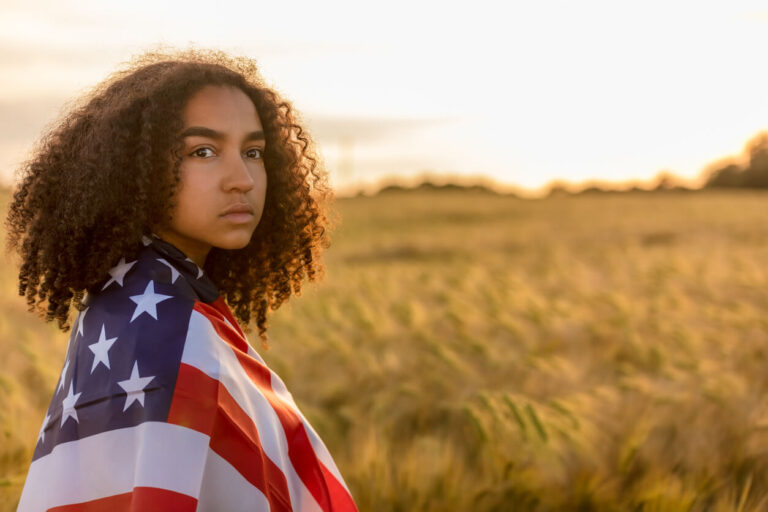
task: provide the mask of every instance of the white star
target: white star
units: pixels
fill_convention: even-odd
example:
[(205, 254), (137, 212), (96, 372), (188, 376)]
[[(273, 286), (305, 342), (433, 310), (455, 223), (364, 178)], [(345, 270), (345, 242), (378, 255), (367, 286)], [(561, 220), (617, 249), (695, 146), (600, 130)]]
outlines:
[(141, 313), (145, 312), (157, 320), (156, 304), (173, 296), (158, 294), (154, 293), (154, 286), (153, 281), (150, 280), (142, 295), (131, 296), (130, 299), (136, 303), (137, 305), (132, 317), (129, 322), (131, 322), (138, 317)]
[(151, 244), (151, 239), (144, 235), (142, 235), (142, 241), (143, 245), (147, 246)]
[(122, 257), (119, 263), (112, 268), (108, 271), (111, 277), (106, 283), (103, 287), (102, 290), (106, 289), (112, 282), (117, 282), (121, 286), (123, 286), (123, 280), (126, 274), (130, 269), (137, 261), (126, 263), (124, 257)]
[(109, 339), (106, 339), (105, 331), (105, 327), (103, 324), (102, 327), (98, 342), (90, 345), (88, 347), (94, 354), (94, 359), (91, 370), (92, 374), (98, 364), (102, 363), (109, 369), (111, 370), (108, 355), (108, 351), (117, 339), (117, 337)]
[(82, 336), (84, 336), (84, 330), (83, 323), (85, 315), (87, 312), (89, 308), (88, 307), (79, 313), (78, 320), (78, 325), (77, 332)]
[(68, 356), (61, 374), (60, 379), (59, 385), (56, 392), (58, 393), (58, 391), (63, 389), (65, 380), (66, 380), (66, 375), (70, 362)]
[(79, 422), (77, 415), (77, 411), (75, 409), (75, 405), (80, 396), (83, 393), (81, 392), (74, 394), (73, 391), (73, 383), (70, 383), (70, 387), (67, 396), (63, 399), (62, 406), (62, 411), (61, 428), (67, 419), (71, 417), (77, 422)]
[(197, 276), (198, 280), (203, 274), (203, 271), (194, 261), (187, 257), (188, 258), (184, 258), (191, 263), (195, 264), (198, 270), (198, 274)]
[(172, 265), (162, 258), (157, 258), (157, 260), (170, 268), (171, 272), (172, 279), (172, 283), (175, 283), (175, 281), (179, 276), (180, 274), (178, 270)]
[(138, 401), (143, 408), (144, 404), (145, 392), (143, 391), (146, 387), (154, 378), (154, 376), (144, 377), (139, 376), (138, 366), (136, 361), (132, 370), (131, 377), (127, 380), (117, 382), (127, 394), (126, 400), (123, 411), (124, 413), (130, 405), (135, 401)]
[(50, 419), (50, 415), (46, 414), (42, 425), (39, 432), (38, 440), (42, 442), (44, 442), (45, 433), (45, 429), (47, 426)]

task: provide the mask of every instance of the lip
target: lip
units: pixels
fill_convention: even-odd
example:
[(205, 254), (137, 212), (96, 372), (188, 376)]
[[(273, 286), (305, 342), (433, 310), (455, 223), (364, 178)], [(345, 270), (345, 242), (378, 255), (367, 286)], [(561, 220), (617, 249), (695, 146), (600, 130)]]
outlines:
[(231, 214), (250, 214), (251, 216), (255, 213), (253, 209), (250, 205), (243, 203), (237, 203), (229, 206), (220, 216), (228, 216)]
[(222, 216), (222, 218), (233, 223), (238, 224), (250, 223), (254, 217), (254, 214), (246, 212), (233, 212)]

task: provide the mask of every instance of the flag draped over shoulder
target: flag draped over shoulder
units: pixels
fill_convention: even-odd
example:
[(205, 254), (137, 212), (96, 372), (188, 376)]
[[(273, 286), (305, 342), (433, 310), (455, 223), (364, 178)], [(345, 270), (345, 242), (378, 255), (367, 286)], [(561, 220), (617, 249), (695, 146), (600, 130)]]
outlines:
[(357, 511), (356, 506), (327, 448), (303, 416), (281, 380), (249, 344), (217, 289), (200, 268), (174, 246), (155, 236), (146, 238), (136, 261), (119, 261), (97, 293), (89, 293), (71, 334), (64, 366), (40, 432), (18, 510), (23, 511), (251, 511)]

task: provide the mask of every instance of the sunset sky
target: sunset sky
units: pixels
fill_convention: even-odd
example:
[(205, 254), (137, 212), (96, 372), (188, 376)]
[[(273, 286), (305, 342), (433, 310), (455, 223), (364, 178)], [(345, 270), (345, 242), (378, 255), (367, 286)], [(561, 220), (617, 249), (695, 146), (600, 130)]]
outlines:
[(768, 66), (764, 63), (768, 39), (768, 7), (757, 1), (700, 2), (676, 1), (615, 2), (611, 1), (464, 2), (460, 3), (404, 1), (372, 2), (198, 2), (131, 1), (27, 2), (0, 0), (0, 179), (10, 184), (15, 164), (25, 157), (43, 128), (54, 119), (66, 101), (81, 95), (135, 54), (155, 45), (213, 47), (256, 58), (267, 81), (293, 102), (311, 128), (335, 184), (341, 190), (374, 185), (387, 176), (409, 177), (429, 172), (487, 178), (534, 191), (556, 178), (576, 183), (588, 180), (649, 180), (662, 169), (686, 178), (696, 178), (707, 164), (723, 156), (738, 154), (749, 137), (768, 128)]

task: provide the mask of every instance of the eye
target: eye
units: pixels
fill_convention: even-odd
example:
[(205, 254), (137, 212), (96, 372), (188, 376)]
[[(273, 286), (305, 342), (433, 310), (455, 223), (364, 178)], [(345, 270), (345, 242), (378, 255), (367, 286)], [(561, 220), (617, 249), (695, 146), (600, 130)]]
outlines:
[(204, 158), (209, 155), (206, 155), (200, 152), (207, 151), (213, 151), (211, 148), (207, 147), (202, 147), (194, 150), (190, 155), (192, 155)]
[(263, 150), (259, 148), (252, 148), (248, 150), (247, 150), (245, 154), (249, 157), (258, 159), (263, 157)]

